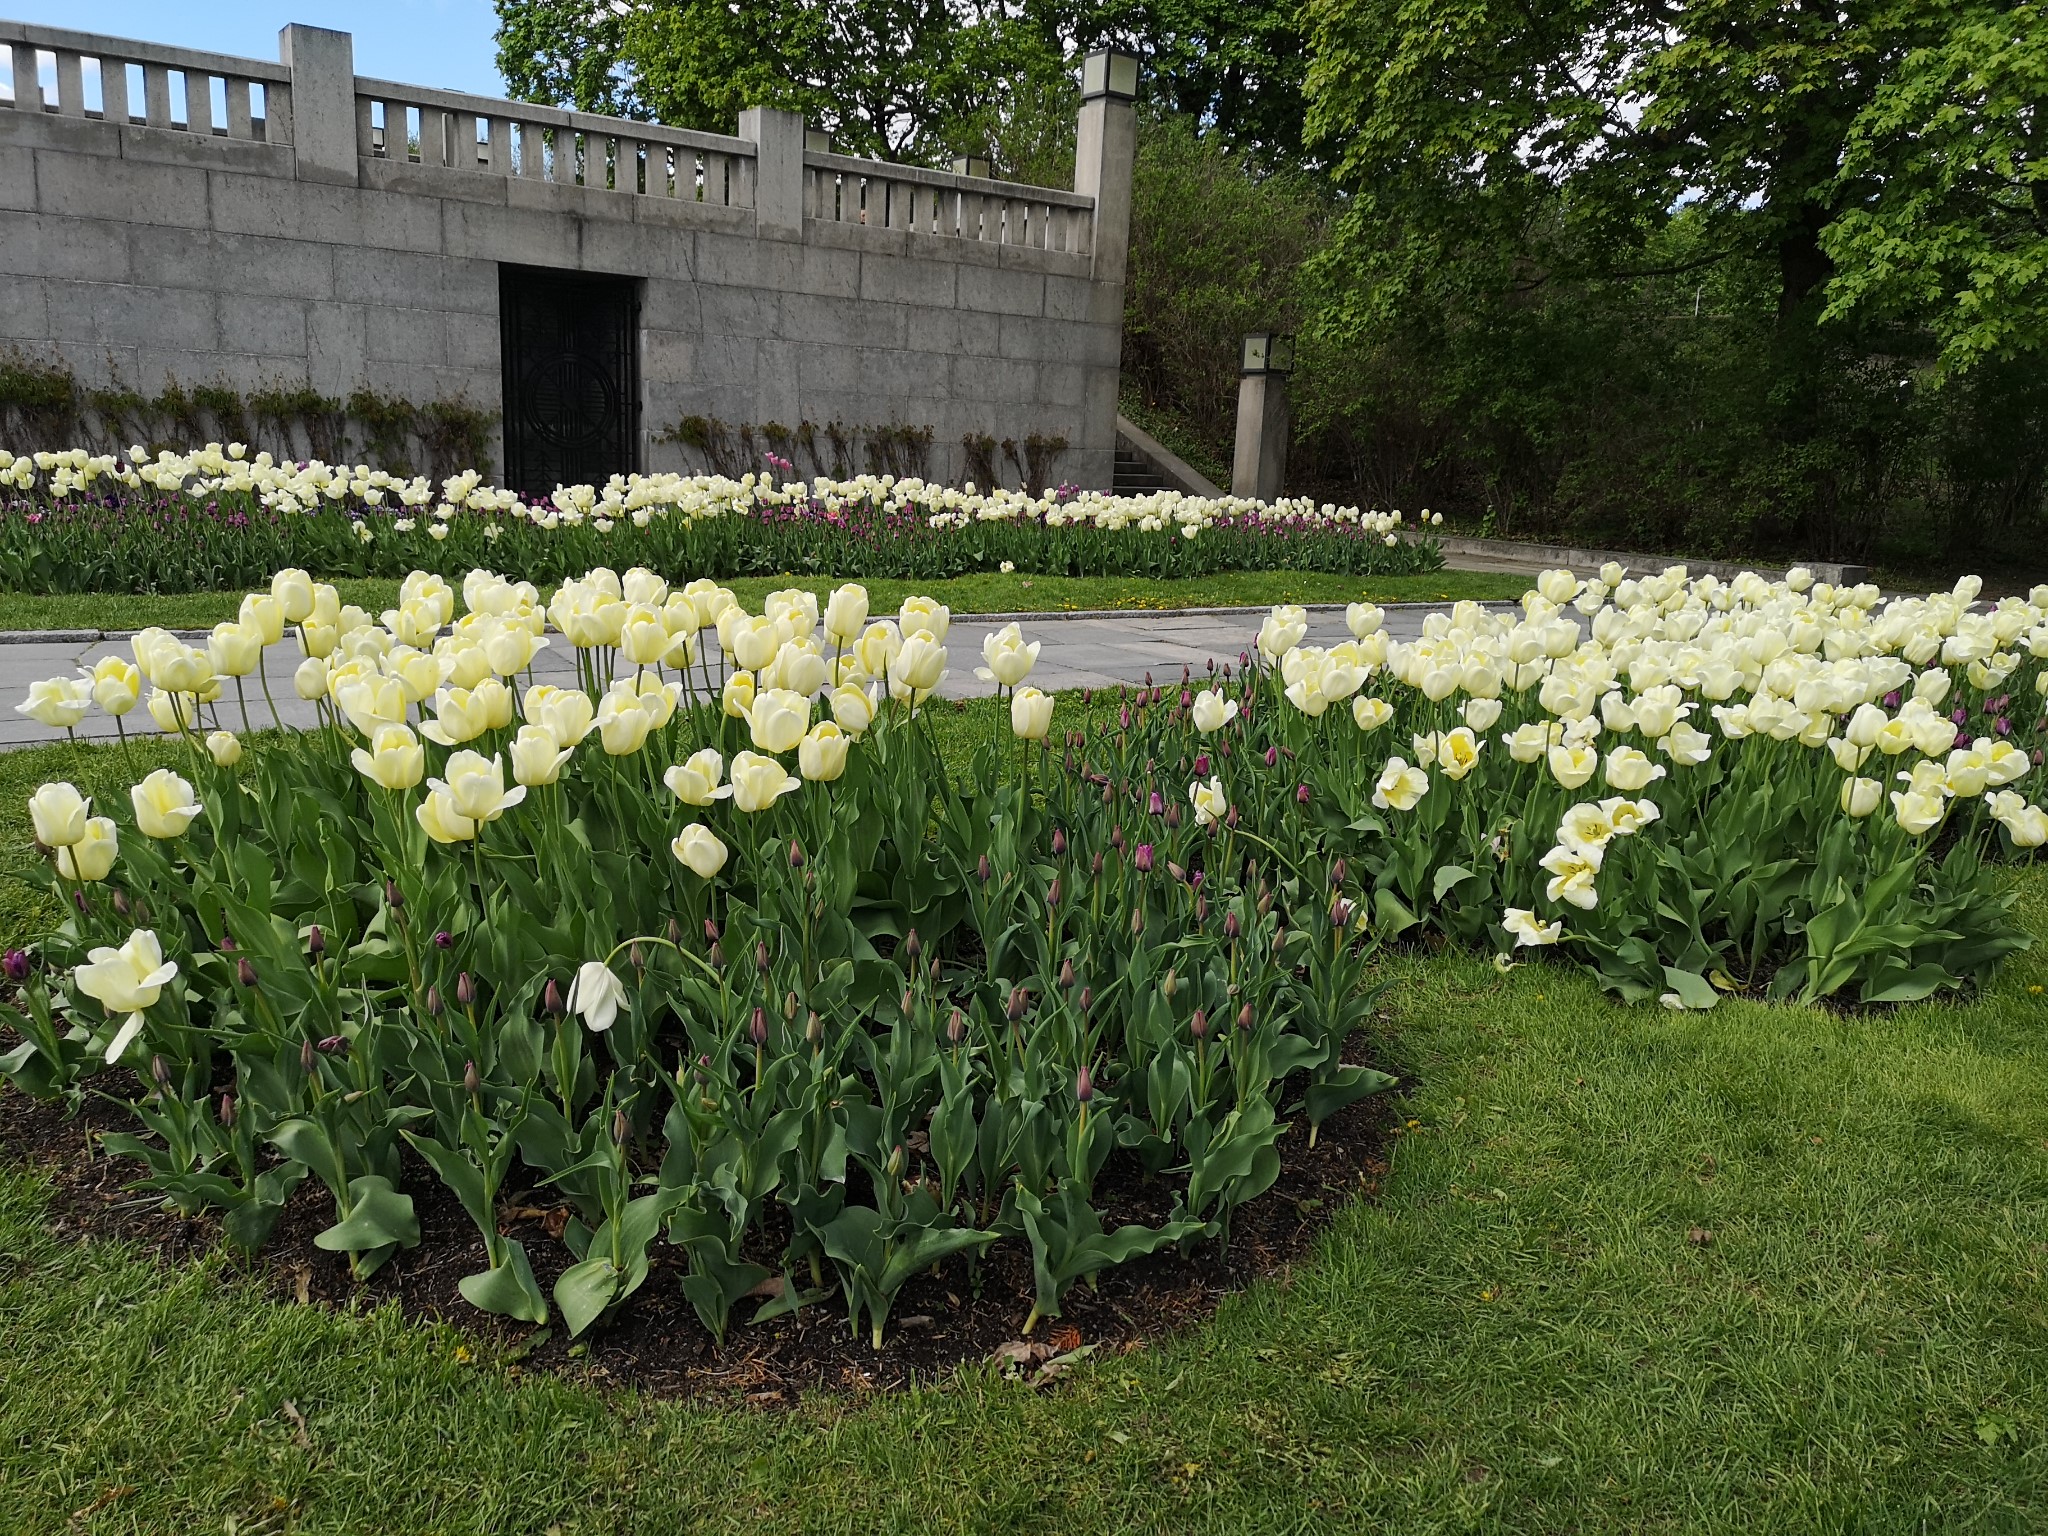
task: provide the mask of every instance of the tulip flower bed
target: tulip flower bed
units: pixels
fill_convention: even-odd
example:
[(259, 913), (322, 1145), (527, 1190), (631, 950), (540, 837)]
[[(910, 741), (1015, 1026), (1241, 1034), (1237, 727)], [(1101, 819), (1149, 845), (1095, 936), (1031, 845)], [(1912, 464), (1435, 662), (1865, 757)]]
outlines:
[[(972, 1270), (998, 1241), (1029, 1252), (1032, 1318), (1057, 1315), (1071, 1286), (1142, 1254), (1227, 1239), (1233, 1211), (1274, 1184), (1289, 1120), (1311, 1126), (1388, 1081), (1344, 1056), (1374, 997), (1343, 871), (1298, 865), (1211, 798), (1159, 809), (1135, 758), (1120, 764), (1121, 794), (1047, 754), (1054, 700), (1023, 684), (1037, 653), (1011, 628), (984, 646), (985, 671), (1007, 695), (1010, 730), (977, 746), (964, 791), (943, 767), (923, 707), (946, 670), (944, 609), (916, 603), (874, 625), (851, 587), (825, 609), (797, 594), (756, 616), (637, 572), (566, 586), (544, 617), (577, 652), (586, 690), (510, 686), (545, 638), (532, 592), (478, 573), (465, 587), (470, 613), (447, 634), (455, 593), (418, 577), (383, 626), (357, 621), (292, 572), (250, 609), (255, 647), (292, 624), (333, 722), (297, 740), (207, 731), (236, 637), (199, 651), (159, 633), (85, 686), (105, 704), (146, 672), (157, 719), (189, 747), (184, 773), (155, 769), (107, 816), (62, 783), (39, 789), (29, 810), (70, 915), (34, 957), (10, 958), (24, 1003), (2, 1071), (31, 1093), (60, 1096), (107, 1063), (137, 1071), (139, 1135), (108, 1137), (180, 1211), (217, 1211), (231, 1240), (258, 1247), (301, 1182), (325, 1185), (335, 1217), (314, 1240), (366, 1280), (420, 1237), (402, 1167), (416, 1154), (473, 1218), (486, 1262), (460, 1289), (480, 1309), (581, 1334), (645, 1285), (656, 1247), (681, 1259), (683, 1294), (708, 1330), (723, 1337), (742, 1301), (760, 1319), (835, 1297), (878, 1345), (897, 1291), (935, 1264)], [(567, 1201), (570, 1265), (543, 1291), (522, 1242), (500, 1234), (500, 1202), (515, 1189)], [(1173, 1190), (1157, 1221), (1105, 1223), (1095, 1195), (1113, 1158)], [(693, 655), (700, 596), (716, 609), (732, 669)]]
[(604, 486), (561, 487), (544, 503), (484, 485), (474, 472), (435, 484), (362, 466), (278, 464), (233, 445), (180, 455), (132, 450), (133, 463), (71, 451), (16, 457), (0, 450), (0, 588), (23, 593), (203, 591), (249, 585), (284, 567), (304, 567), (323, 577), (399, 576), (418, 568), (457, 578), (479, 564), (548, 584), (599, 565), (736, 576), (806, 572), (926, 581), (1000, 569), (1050, 575), (1175, 579), (1236, 570), (1290, 570), (1378, 576), (1426, 573), (1443, 564), (1434, 544), (1401, 540), (1402, 516), (1303, 502), (1210, 501), (1169, 493), (1124, 498), (1066, 488), (1041, 496), (864, 476), (854, 481), (779, 482), (770, 476), (618, 476)]
[[(1056, 731), (1057, 701), (1027, 684), (1039, 650), (1012, 625), (987, 637), (979, 673), (1001, 696), (1010, 729), (975, 744), (962, 782), (935, 749), (928, 702), (947, 671), (947, 611), (917, 598), (872, 623), (862, 589), (774, 594), (756, 615), (714, 584), (596, 570), (553, 595), (476, 570), (461, 588), (415, 573), (380, 624), (292, 570), (200, 649), (152, 632), (84, 678), (40, 683), (23, 710), (61, 728), (92, 708), (147, 711), (187, 754), (100, 816), (66, 783), (44, 785), (28, 807), (67, 919), (33, 954), (7, 957), (24, 999), (1, 1070), (28, 1092), (61, 1096), (104, 1063), (134, 1070), (143, 1134), (117, 1143), (180, 1210), (218, 1209), (233, 1240), (259, 1245), (290, 1192), (311, 1177), (332, 1194), (335, 1220), (314, 1239), (366, 1279), (419, 1237), (401, 1161), (416, 1154), (475, 1220), (486, 1260), (461, 1293), (482, 1309), (580, 1332), (617, 1311), (671, 1252), (695, 1314), (721, 1337), (751, 1295), (768, 1318), (832, 1297), (878, 1343), (901, 1286), (934, 1264), (972, 1274), (998, 1243), (1029, 1253), (1033, 1321), (1059, 1312), (1072, 1285), (1141, 1255), (1228, 1239), (1232, 1213), (1275, 1183), (1283, 1126), (1317, 1124), (1388, 1081), (1346, 1055), (1373, 1002), (1373, 946), (1400, 937), (1572, 955), (1627, 1000), (1708, 1009), (1725, 993), (1891, 1004), (1977, 983), (2026, 940), (1987, 861), (2048, 842), (2048, 817), (2021, 794), (2048, 646), (2048, 591), (1977, 612), (1973, 585), (1912, 601), (1788, 580), (1688, 581), (1678, 568), (1653, 576), (1545, 574), (1514, 617), (1463, 604), (1397, 643), (1369, 604), (1348, 612), (1351, 640), (1311, 648), (1300, 609), (1274, 609), (1242, 668), (1127, 694), (1095, 730)], [(303, 737), (246, 742), (221, 726), (222, 703), (288, 633), (304, 655), (295, 682), (329, 722)], [(537, 1188), (567, 1202), (569, 1263), (546, 1291), (498, 1213), (509, 1192)], [(1172, 1201), (1154, 1220), (1105, 1222), (1099, 1189), (1119, 1169), (1161, 1181)], [(550, 645), (568, 647), (580, 687), (515, 686)]]

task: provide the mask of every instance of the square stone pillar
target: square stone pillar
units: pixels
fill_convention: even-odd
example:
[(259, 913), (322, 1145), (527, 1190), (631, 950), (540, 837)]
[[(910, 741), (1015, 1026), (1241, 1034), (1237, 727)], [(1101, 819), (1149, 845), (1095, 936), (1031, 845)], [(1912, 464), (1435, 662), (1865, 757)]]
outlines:
[(1135, 150), (1135, 113), (1132, 101), (1107, 94), (1083, 99), (1077, 123), (1075, 192), (1095, 198), (1092, 256), (1094, 280), (1122, 285), (1125, 279), (1129, 243)]
[(291, 72), (291, 114), (296, 180), (350, 186), (358, 185), (358, 148), (352, 34), (293, 23), (280, 31), (280, 60)]
[(1231, 488), (1232, 495), (1270, 502), (1278, 499), (1283, 493), (1290, 426), (1287, 374), (1269, 373), (1245, 373), (1241, 378)]
[(799, 240), (803, 238), (805, 122), (800, 114), (765, 108), (748, 108), (740, 116), (738, 136), (756, 145), (755, 206), (758, 232), (763, 236)]

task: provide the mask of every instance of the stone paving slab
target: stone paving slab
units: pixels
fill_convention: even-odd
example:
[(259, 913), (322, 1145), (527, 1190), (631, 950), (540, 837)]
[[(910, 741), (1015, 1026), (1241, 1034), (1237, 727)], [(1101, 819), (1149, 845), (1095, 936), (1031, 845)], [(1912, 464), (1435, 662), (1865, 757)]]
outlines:
[[(1159, 614), (1030, 615), (1014, 620), (1043, 647), (1030, 682), (1048, 691), (1142, 684), (1148, 674), (1163, 684), (1177, 679), (1183, 666), (1201, 678), (1211, 664), (1236, 666), (1254, 643), (1264, 608)], [(73, 675), (107, 654), (130, 655), (126, 638), (101, 638), (94, 632), (67, 632), (22, 639), (0, 646), (0, 750), (58, 739), (57, 734), (15, 712), (32, 682), (52, 676)], [(946, 635), (950, 673), (939, 693), (946, 698), (982, 697), (993, 690), (974, 676), (984, 637), (1013, 620), (997, 615), (956, 618)], [(295, 643), (266, 648), (264, 673), (281, 724), (302, 728), (316, 723), (314, 706), (295, 697), (291, 678), (301, 658)], [(573, 681), (572, 652), (558, 634), (534, 661), (533, 680), (567, 685)], [(1341, 608), (1321, 608), (1310, 611), (1308, 643), (1327, 645), (1347, 637)], [(1387, 629), (1397, 639), (1418, 637), (1429, 606), (1388, 607)], [(259, 729), (272, 724), (272, 712), (258, 677), (243, 680), (249, 723)], [(80, 738), (112, 740), (117, 735), (116, 722), (94, 709), (77, 730)], [(242, 702), (231, 685), (215, 709), (221, 727), (242, 729)], [(138, 708), (125, 721), (131, 734), (150, 735), (156, 730), (145, 709)], [(700, 637), (714, 658), (718, 655), (715, 633)]]

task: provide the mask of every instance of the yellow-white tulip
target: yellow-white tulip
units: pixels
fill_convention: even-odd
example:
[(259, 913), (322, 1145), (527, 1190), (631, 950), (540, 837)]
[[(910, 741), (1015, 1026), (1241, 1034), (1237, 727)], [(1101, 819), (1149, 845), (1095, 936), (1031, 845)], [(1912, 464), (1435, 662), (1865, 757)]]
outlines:
[(1204, 689), (1195, 695), (1190, 712), (1192, 722), (1201, 733), (1209, 734), (1229, 724), (1239, 713), (1238, 702), (1217, 689)]
[(684, 804), (701, 807), (710, 805), (731, 794), (730, 787), (722, 785), (723, 761), (717, 750), (706, 748), (695, 753), (683, 763), (671, 766), (664, 775), (664, 783)]
[(526, 795), (526, 785), (518, 784), (508, 790), (505, 786), (503, 766), (497, 757), (487, 758), (474, 751), (464, 750), (451, 754), (443, 771), (444, 777), (429, 781), (430, 791), (446, 794), (455, 812), (472, 822), (487, 823), (499, 819), (506, 811), (522, 802)]
[(238, 737), (228, 730), (217, 730), (207, 735), (206, 744), (210, 756), (217, 766), (231, 769), (241, 761), (244, 749)]
[(209, 637), (207, 653), (213, 673), (233, 678), (248, 676), (260, 665), (263, 639), (261, 630), (231, 620), (215, 626)]
[(1371, 801), (1376, 807), (1404, 812), (1413, 809), (1430, 787), (1429, 775), (1420, 768), (1409, 766), (1403, 758), (1395, 756), (1389, 759), (1375, 785)]
[(850, 736), (857, 739), (870, 728), (875, 714), (875, 702), (864, 689), (848, 684), (835, 689), (830, 697), (830, 707), (835, 723)]
[(1848, 779), (1843, 782), (1839, 795), (1840, 808), (1851, 818), (1865, 818), (1874, 813), (1884, 801), (1882, 785), (1874, 779), (1858, 777)]
[(460, 688), (443, 688), (434, 695), (435, 718), (420, 725), (420, 734), (440, 745), (452, 747), (474, 740), (490, 728), (490, 699), (478, 697), (474, 691)]
[(922, 634), (936, 645), (944, 642), (950, 623), (950, 613), (947, 607), (929, 598), (914, 596), (905, 601), (900, 609), (897, 622), (903, 639), (907, 642), (912, 636)]
[(1561, 786), (1569, 790), (1574, 790), (1586, 784), (1600, 764), (1599, 754), (1589, 746), (1560, 743), (1547, 748), (1547, 761), (1551, 774)]
[(130, 789), (131, 800), (138, 828), (144, 835), (153, 839), (167, 839), (181, 836), (204, 809), (189, 782), (168, 769), (158, 768)]
[(824, 628), (828, 637), (842, 647), (858, 638), (867, 622), (870, 606), (868, 593), (862, 585), (848, 583), (832, 591), (824, 613)]
[(1477, 767), (1482, 745), (1470, 727), (1461, 726), (1444, 733), (1437, 743), (1436, 756), (1437, 764), (1446, 777), (1459, 782)]
[(197, 726), (198, 705), (191, 695), (170, 693), (159, 689), (152, 691), (147, 701), (147, 709), (159, 729), (168, 734), (174, 734)]
[(1055, 703), (1053, 696), (1028, 685), (1014, 690), (1011, 701), (1011, 719), (1014, 736), (1024, 740), (1043, 741), (1050, 729)]
[(781, 648), (785, 637), (776, 619), (761, 615), (741, 618), (730, 625), (728, 649), (739, 669), (751, 672), (767, 664)]
[(527, 721), (542, 726), (553, 736), (560, 748), (570, 748), (581, 742), (592, 728), (595, 718), (595, 707), (588, 695), (580, 690), (567, 690), (548, 685), (534, 685), (525, 694), (524, 710)]
[(733, 803), (741, 812), (754, 813), (768, 809), (781, 796), (801, 788), (801, 780), (789, 775), (777, 759), (742, 750), (734, 757), (731, 767), (731, 787)]
[(1533, 912), (1527, 909), (1508, 908), (1503, 912), (1502, 927), (1515, 939), (1515, 947), (1546, 946), (1556, 944), (1562, 936), (1562, 921), (1556, 921), (1546, 924), (1539, 921)]
[(264, 646), (281, 642), (286, 621), (282, 605), (274, 595), (250, 593), (243, 598), (238, 617), (242, 626), (257, 631)]
[(595, 722), (604, 751), (610, 756), (624, 756), (639, 751), (655, 726), (655, 716), (636, 696), (614, 692), (607, 694), (597, 714)]
[(737, 671), (730, 675), (723, 686), (721, 694), (722, 706), (726, 716), (737, 719), (748, 719), (755, 698), (755, 680), (751, 672)]
[(110, 1040), (104, 1056), (109, 1065), (118, 1060), (143, 1029), (145, 1010), (157, 1002), (163, 989), (178, 973), (177, 963), (165, 960), (158, 937), (151, 930), (135, 929), (120, 948), (103, 946), (91, 949), (87, 962), (76, 967), (72, 976), (78, 991), (100, 1003), (110, 1018), (121, 1013), (129, 1015)]
[(425, 776), (425, 753), (412, 731), (402, 724), (378, 725), (371, 733), (369, 749), (355, 748), (350, 760), (362, 775), (386, 790), (407, 790), (417, 786)]
[(748, 713), (750, 733), (754, 746), (764, 752), (781, 753), (794, 749), (803, 738), (810, 722), (810, 698), (787, 689), (769, 689), (757, 695)]
[(1019, 624), (1012, 623), (985, 636), (982, 647), (984, 665), (975, 671), (980, 680), (1014, 688), (1023, 682), (1033, 669), (1041, 648), (1041, 642), (1024, 642)]
[(923, 631), (907, 635), (900, 649), (887, 665), (892, 697), (920, 704), (946, 677), (947, 651), (937, 640)]
[(1891, 792), (1890, 798), (1898, 824), (1909, 834), (1916, 837), (1924, 834), (1940, 824), (1946, 811), (1946, 802), (1940, 795), (1913, 790)]
[(329, 667), (325, 660), (316, 656), (309, 656), (294, 670), (293, 683), (296, 696), (302, 700), (313, 701), (327, 696), (329, 689)]
[(845, 770), (849, 749), (849, 738), (832, 721), (823, 721), (810, 729), (797, 745), (799, 772), (804, 779), (816, 782), (832, 782), (840, 778)]
[(1384, 726), (1392, 719), (1393, 709), (1384, 700), (1373, 696), (1359, 696), (1353, 700), (1352, 713), (1356, 725), (1362, 732), (1371, 732)]
[(111, 871), (118, 855), (118, 834), (116, 825), (111, 818), (101, 816), (88, 819), (83, 835), (77, 843), (55, 849), (55, 861), (59, 874), (66, 879), (85, 882), (105, 881)]
[(315, 599), (314, 582), (305, 570), (287, 567), (273, 575), (270, 589), (272, 597), (278, 602), (283, 619), (286, 623), (297, 624), (307, 619), (314, 611)]
[(71, 729), (82, 721), (93, 700), (93, 688), (89, 682), (80, 678), (57, 677), (32, 683), (26, 701), (16, 706), (16, 711), (51, 729)]
[(143, 680), (138, 669), (121, 657), (108, 655), (93, 666), (91, 677), (92, 699), (105, 713), (117, 717), (124, 716), (136, 706), (140, 699)]
[(477, 826), (474, 821), (461, 815), (455, 806), (451, 795), (442, 790), (434, 790), (424, 797), (415, 810), (416, 821), (433, 841), (446, 845), (474, 839)]
[(1603, 767), (1603, 777), (1608, 786), (1626, 793), (1633, 793), (1646, 787), (1652, 782), (1665, 776), (1667, 771), (1663, 766), (1655, 764), (1647, 755), (1633, 747), (1621, 746), (1609, 753)]
[(514, 779), (521, 786), (535, 786), (555, 783), (574, 748), (560, 746), (553, 734), (544, 726), (530, 723), (521, 727), (509, 747), (508, 754)]
[(716, 876), (728, 860), (729, 850), (719, 838), (701, 823), (691, 823), (683, 828), (671, 844), (673, 855), (694, 873), (707, 881)]
[(77, 844), (84, 836), (89, 814), (89, 802), (69, 781), (42, 784), (29, 799), (28, 804), (36, 841), (46, 847), (58, 848)]

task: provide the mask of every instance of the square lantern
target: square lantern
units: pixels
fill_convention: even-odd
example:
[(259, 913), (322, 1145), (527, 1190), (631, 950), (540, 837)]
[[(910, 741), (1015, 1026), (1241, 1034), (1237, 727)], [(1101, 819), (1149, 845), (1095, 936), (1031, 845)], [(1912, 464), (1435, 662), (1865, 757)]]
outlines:
[(955, 157), (952, 162), (952, 172), (960, 176), (983, 179), (990, 179), (992, 175), (991, 161), (985, 156), (964, 155)]
[(1086, 100), (1105, 97), (1113, 100), (1134, 101), (1138, 93), (1140, 60), (1137, 55), (1113, 49), (1101, 49), (1085, 55), (1082, 67), (1082, 98)]
[(1247, 334), (1242, 341), (1240, 375), (1291, 374), (1294, 364), (1294, 336), (1290, 333), (1262, 332)]
[(831, 152), (832, 136), (828, 131), (808, 127), (805, 132), (805, 152), (810, 153), (822, 154)]

